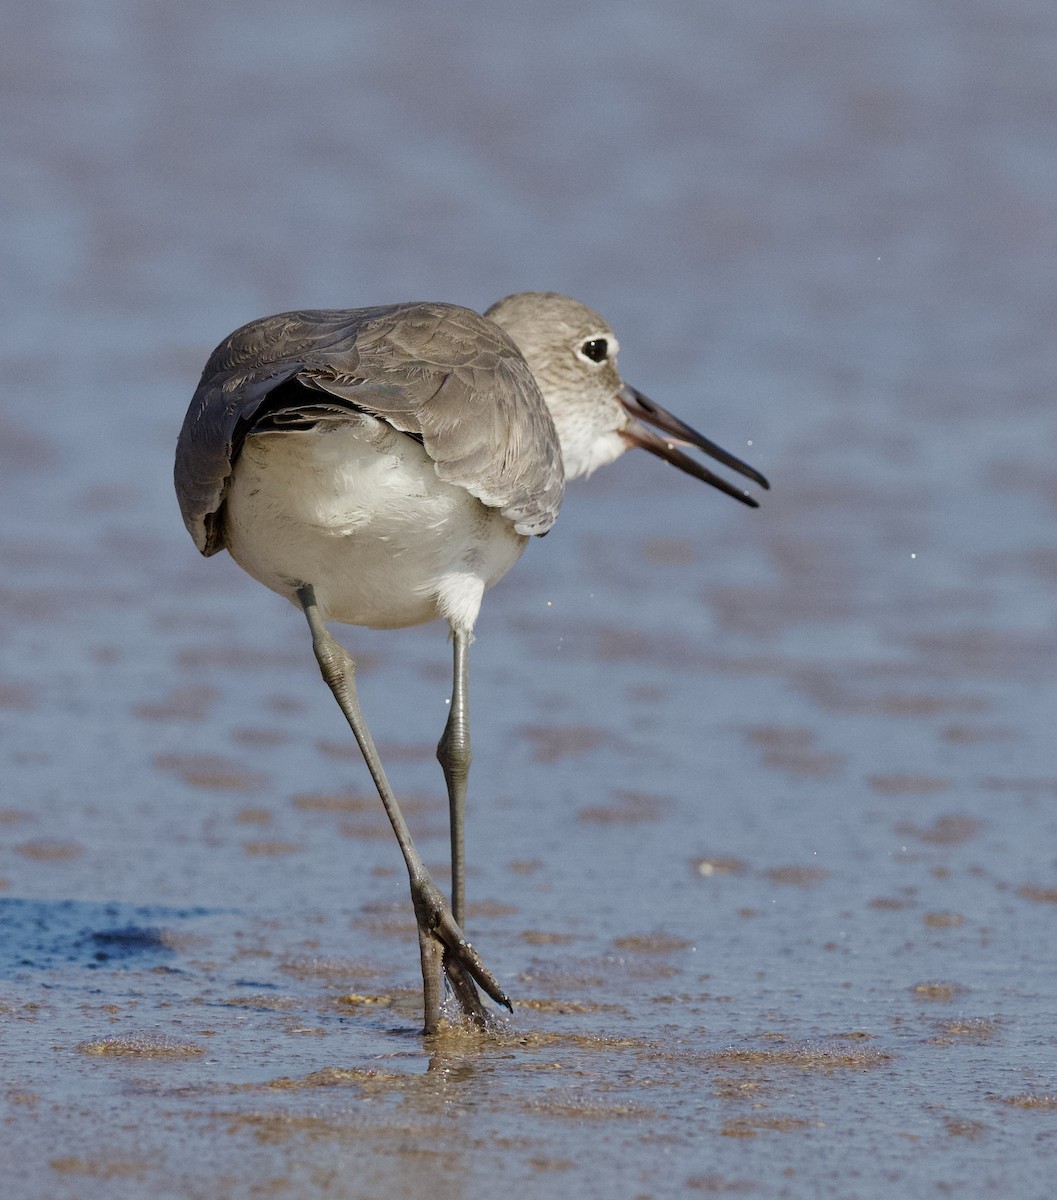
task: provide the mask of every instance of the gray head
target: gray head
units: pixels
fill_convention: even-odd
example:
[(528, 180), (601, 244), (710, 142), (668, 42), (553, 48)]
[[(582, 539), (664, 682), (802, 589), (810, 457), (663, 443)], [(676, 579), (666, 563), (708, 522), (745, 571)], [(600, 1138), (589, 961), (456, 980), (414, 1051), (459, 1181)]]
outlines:
[[(616, 363), (619, 344), (609, 324), (597, 313), (575, 299), (551, 292), (522, 292), (507, 297), (489, 308), (484, 315), (504, 329), (517, 345), (533, 373), (557, 429), (567, 479), (585, 475), (614, 460), (632, 446), (642, 447), (753, 507), (758, 502), (680, 451), (675, 444), (694, 446), (766, 488), (770, 486), (762, 475), (623, 382)], [(659, 437), (650, 426), (667, 436)]]

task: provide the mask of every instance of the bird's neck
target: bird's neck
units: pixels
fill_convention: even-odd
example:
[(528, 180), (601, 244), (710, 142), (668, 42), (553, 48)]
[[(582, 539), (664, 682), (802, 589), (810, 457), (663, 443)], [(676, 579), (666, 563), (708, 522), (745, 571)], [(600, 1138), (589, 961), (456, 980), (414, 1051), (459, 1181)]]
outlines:
[(594, 471), (619, 457), (629, 447), (610, 420), (603, 420), (608, 414), (594, 406), (588, 407), (567, 403), (548, 403), (560, 442), (566, 480), (588, 476)]

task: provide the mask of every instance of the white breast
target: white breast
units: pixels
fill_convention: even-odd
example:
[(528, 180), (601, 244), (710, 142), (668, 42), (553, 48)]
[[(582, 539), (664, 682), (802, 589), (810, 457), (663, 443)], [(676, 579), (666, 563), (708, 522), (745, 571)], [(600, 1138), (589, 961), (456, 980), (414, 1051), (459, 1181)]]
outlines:
[(527, 543), (496, 510), (488, 509), (463, 489), (440, 481), (423, 446), (369, 415), (351, 414), (304, 430), (267, 431), (248, 437), (237, 460), (225, 510), (225, 541), (231, 555), (250, 574), (271, 589), (291, 599), (299, 586), (313, 584), (324, 619), (377, 628), (397, 628), (443, 617), (462, 629), (471, 630), (484, 592), (514, 564)]

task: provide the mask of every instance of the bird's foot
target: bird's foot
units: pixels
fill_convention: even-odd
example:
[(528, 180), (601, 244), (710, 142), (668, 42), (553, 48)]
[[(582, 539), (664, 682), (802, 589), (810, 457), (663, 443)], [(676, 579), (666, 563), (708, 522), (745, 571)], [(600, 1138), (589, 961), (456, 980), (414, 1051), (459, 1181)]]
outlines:
[(473, 947), (464, 936), (440, 890), (429, 876), (411, 880), (412, 898), (419, 929), (443, 947), (443, 968), (457, 1000), (466, 1015), (478, 1026), (487, 1025), (487, 1013), (478, 994), (476, 984), (497, 1003), (512, 1011), (512, 1004), (496, 978), (487, 968)]

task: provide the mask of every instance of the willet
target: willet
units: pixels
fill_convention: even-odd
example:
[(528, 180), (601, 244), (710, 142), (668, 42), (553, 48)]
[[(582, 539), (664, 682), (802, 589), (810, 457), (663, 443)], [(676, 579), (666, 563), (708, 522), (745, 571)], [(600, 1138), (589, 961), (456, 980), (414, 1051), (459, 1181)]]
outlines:
[[(211, 354), (183, 425), (176, 453), (175, 482), (185, 524), (204, 556), (225, 548), (250, 575), (300, 607), (307, 617), (317, 662), (363, 753), (407, 866), (419, 935), (426, 1034), (437, 1030), (445, 974), (464, 1013), (480, 1024), (487, 1018), (474, 981), (498, 1004), (511, 1008), (503, 988), (464, 937), (464, 806), (471, 758), (467, 652), (484, 592), (510, 569), (532, 536), (543, 536), (556, 520), (566, 480), (589, 474), (637, 445), (749, 505), (757, 501), (679, 450), (691, 445), (766, 488), (765, 477), (623, 382), (616, 367), (617, 339), (603, 318), (576, 300), (553, 293), (519, 293), (498, 302), (483, 315), (444, 303), (411, 303), (361, 309), (288, 312), (254, 321), (231, 334)], [(448, 718), (437, 749), (450, 801), (452, 903), (446, 902), (418, 854), (364, 719), (356, 694), (353, 659), (326, 629), (327, 620), (378, 628), (400, 628), (442, 618), (449, 622), (454, 650), (453, 687)]]

